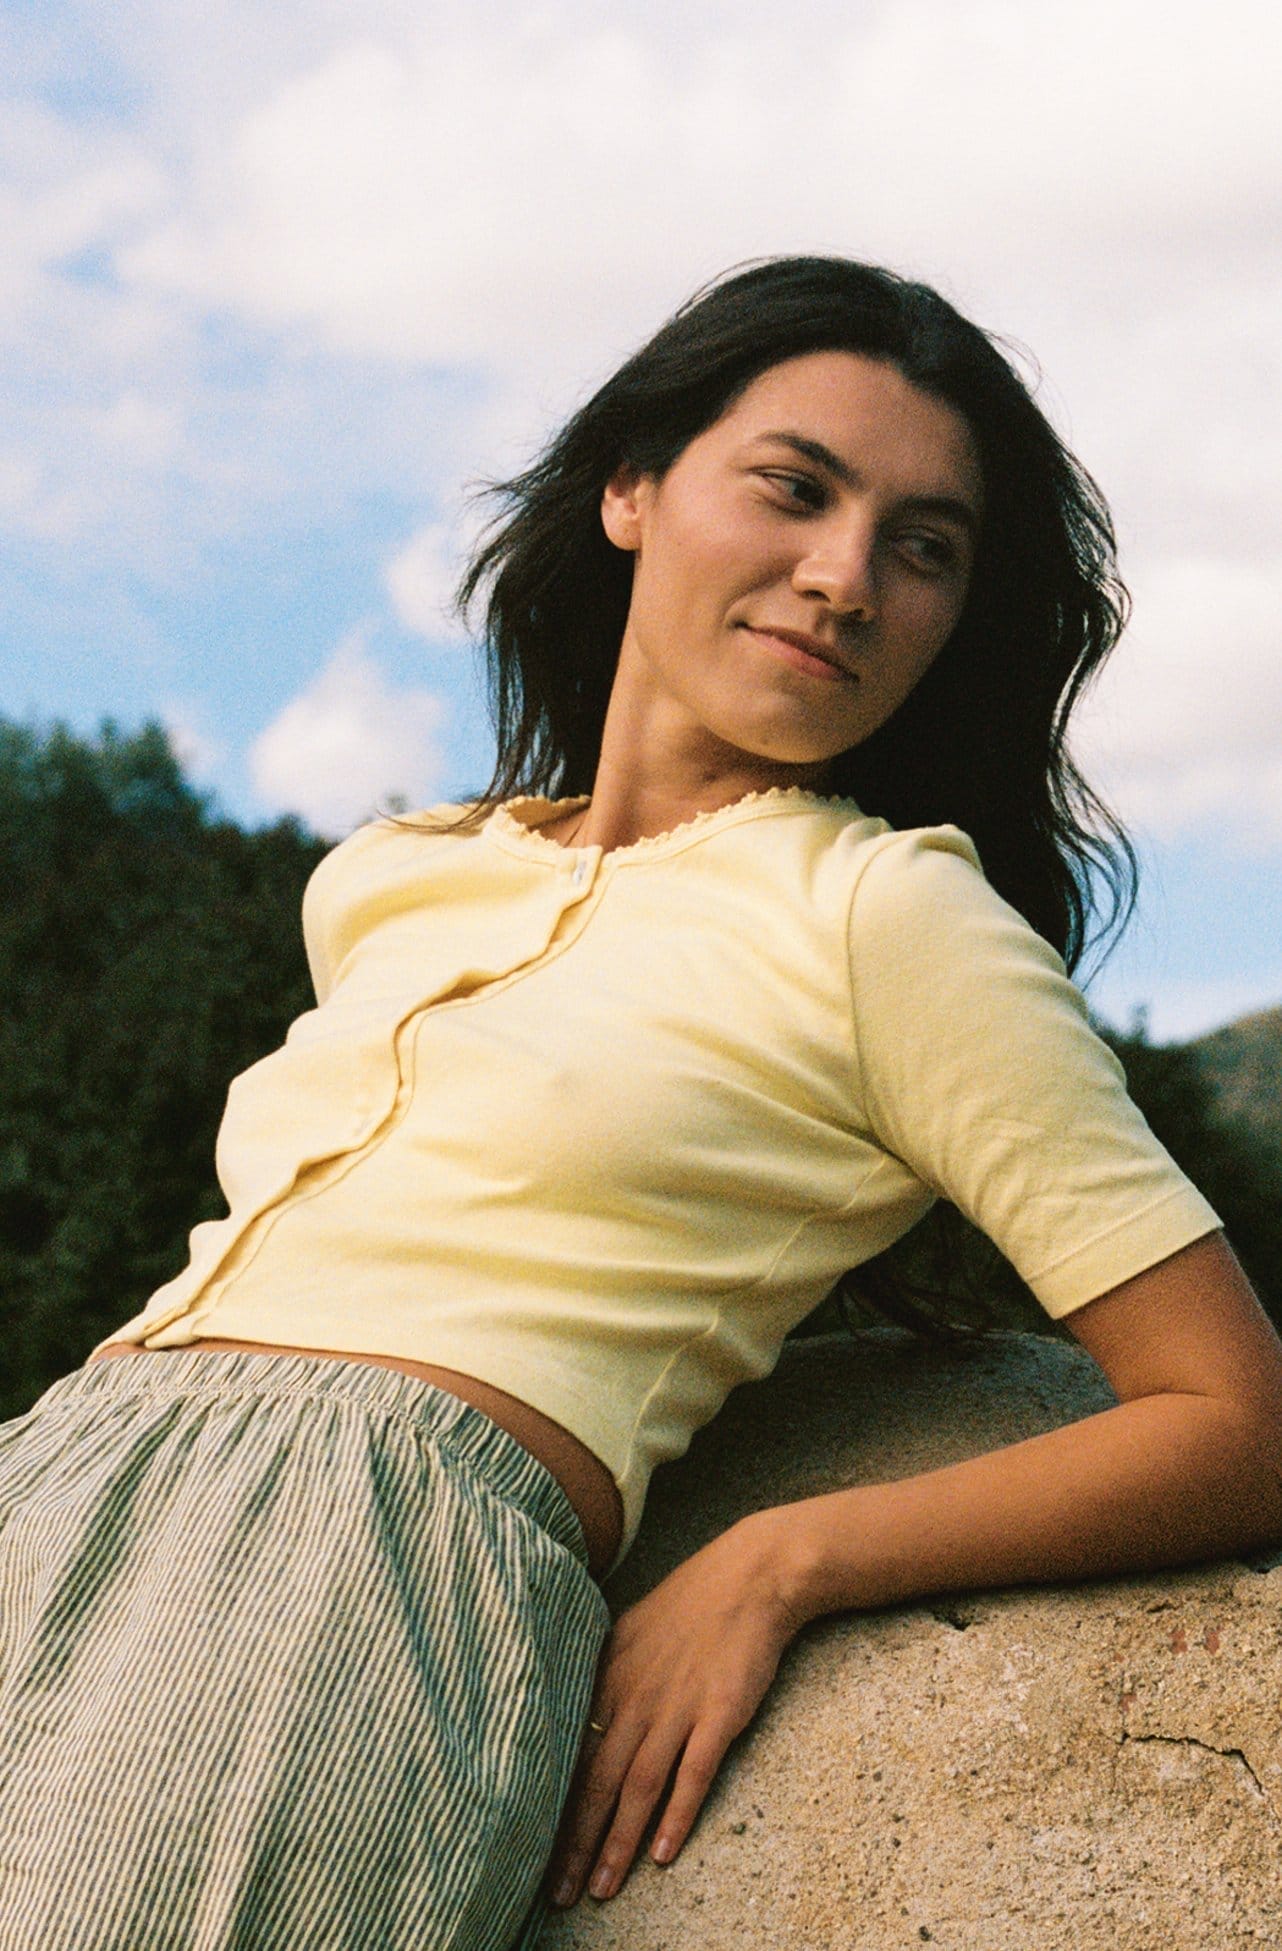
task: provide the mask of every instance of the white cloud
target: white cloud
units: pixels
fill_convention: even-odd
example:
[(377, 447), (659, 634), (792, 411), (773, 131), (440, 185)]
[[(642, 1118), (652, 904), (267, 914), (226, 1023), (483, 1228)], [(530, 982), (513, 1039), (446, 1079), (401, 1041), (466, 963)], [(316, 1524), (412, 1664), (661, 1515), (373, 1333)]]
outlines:
[(77, 125), (31, 105), (8, 105), (0, 145), (0, 352), (0, 507), (10, 530), (75, 550), (72, 574), (83, 569), (86, 542), (107, 535), (117, 552), (127, 537), (156, 562), (154, 543), (175, 468), (200, 465), (185, 431), (183, 352), (194, 336), (174, 301), (164, 294), (121, 290), (105, 273), (105, 258), (167, 207), (171, 184), (136, 136), (95, 124)]
[(396, 617), (403, 627), (435, 643), (465, 641), (467, 636), (453, 610), (454, 593), (460, 572), (459, 539), (449, 524), (433, 522), (422, 527), (384, 567), (384, 580)]
[(1153, 10), (1096, 0), (971, 0), (903, 0), (859, 16), (831, 5), (810, 6), (780, 31), (746, 8), (733, 31), (672, 24), (533, 26), (480, 13), (463, 25), (367, 27), (282, 80), (202, 161), (181, 211), (120, 255), (129, 278), (236, 308), (271, 327), (304, 326), (332, 346), (391, 358), (493, 362), (512, 370), (554, 372), (567, 350), (615, 353), (700, 277), (745, 254), (817, 246), (888, 256), (981, 285), (1016, 262), (1059, 291), (1139, 284), (1156, 304), (1156, 271), (1193, 249), (1232, 261), (1267, 243), (1278, 216), (1274, 93), (1267, 50), (1279, 46), (1278, 13), (1267, 0)]
[(393, 801), (419, 807), (432, 801), (444, 764), (437, 740), (445, 713), (442, 699), (427, 690), (395, 689), (358, 635), (343, 642), (309, 688), (294, 697), (254, 741), (249, 754), (250, 777), (261, 800), (274, 811), (295, 813), (324, 834), (341, 835)]
[(1082, 706), (1077, 743), (1089, 776), (1097, 771), (1125, 817), (1157, 838), (1173, 839), (1200, 826), (1217, 831), (1245, 852), (1263, 851), (1282, 842), (1282, 558), (1255, 564), (1230, 558), (1190, 557), (1156, 561), (1134, 578), (1135, 618), (1093, 695)]
[(176, 402), (157, 400), (130, 388), (105, 405), (87, 407), (82, 422), (85, 432), (111, 454), (114, 463), (158, 469), (172, 462), (182, 449), (183, 415)]
[[(1230, 478), (1224, 528), (1277, 474), (1238, 434), (1255, 431), (1282, 334), (1282, 281), (1269, 268), (1280, 217), (1270, 53), (1282, 44), (1282, 18), (1270, 0), (1227, 0), (1214, 11), (1175, 0), (1158, 22), (1140, 0), (804, 1), (784, 26), (760, 3), (690, 12), (672, 0), (614, 18), (586, 0), (426, 9), (404, 0), (272, 9), (234, 0), (210, 18), (139, 0), (95, 30), (111, 67), (134, 78), (138, 107), (125, 130), (22, 107), (0, 133), (0, 195), (15, 238), (0, 269), (0, 332), (8, 303), (17, 372), (28, 354), (81, 396), (145, 391), (194, 432), (113, 496), (111, 446), (46, 417), (42, 452), (11, 443), (11, 482), (32, 475), (31, 529), (80, 537), (110, 516), (125, 545), (165, 528), (163, 488), (171, 465), (195, 488), (167, 536), (234, 523), (265, 486), (249, 431), (256, 402), (240, 377), (209, 381), (196, 370), (233, 320), (283, 350), (257, 406), (265, 444), (278, 424), (288, 356), (322, 349), (363, 377), (447, 366), (485, 373), (492, 383), (467, 439), (424, 425), (432, 502), (452, 502), (465, 465), (506, 470), (515, 439), (528, 448), (594, 372), (603, 372), (700, 279), (742, 255), (815, 246), (883, 257), (940, 280), (980, 316), (1032, 338), (1092, 439), (1090, 455), (1141, 511), (1167, 483), (1195, 526), (1217, 479)], [(121, 282), (85, 291), (58, 276), (59, 259), (79, 249), (104, 254)], [(234, 425), (239, 479), (225, 487), (202, 468)], [(1201, 503), (1179, 460), (1192, 447), (1205, 455)], [(1197, 361), (1181, 375), (1179, 335), (1196, 314)], [(287, 454), (270, 452), (271, 493), (289, 494)], [(1263, 375), (1231, 400), (1215, 375)], [(336, 439), (349, 401), (334, 392)]]
[(129, 239), (143, 224), (154, 223), (168, 202), (169, 188), (165, 172), (131, 139), (115, 132), (95, 133), (28, 104), (6, 104), (6, 122), (0, 154), (0, 223), (6, 246), (0, 262), (0, 322), (12, 329), (37, 314), (50, 276), (61, 261), (87, 250), (113, 247)]
[(11, 526), (25, 525), (33, 520), (35, 511), (43, 500), (39, 461), (30, 454), (11, 449), (7, 452), (0, 452), (0, 516)]

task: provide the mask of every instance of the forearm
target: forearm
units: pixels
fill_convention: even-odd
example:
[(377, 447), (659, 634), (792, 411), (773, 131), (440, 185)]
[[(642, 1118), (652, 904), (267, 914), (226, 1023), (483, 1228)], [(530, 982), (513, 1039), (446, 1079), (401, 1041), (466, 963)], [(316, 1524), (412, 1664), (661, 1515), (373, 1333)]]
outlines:
[(1101, 1575), (1225, 1555), (1282, 1535), (1282, 1443), (1267, 1421), (1252, 1422), (1213, 1396), (1165, 1393), (1137, 1398), (1082, 1422), (910, 1479), (832, 1493), (759, 1515), (786, 1606), (801, 1621), (832, 1610), (885, 1606), (934, 1592)]

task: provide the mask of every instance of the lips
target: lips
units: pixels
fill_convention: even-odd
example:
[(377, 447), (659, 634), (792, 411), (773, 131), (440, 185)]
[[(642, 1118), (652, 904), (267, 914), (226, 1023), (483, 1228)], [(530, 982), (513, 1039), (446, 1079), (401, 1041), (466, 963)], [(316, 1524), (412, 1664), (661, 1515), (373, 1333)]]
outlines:
[(787, 651), (798, 653), (797, 657), (788, 659), (812, 670), (817, 667), (827, 674), (854, 683), (856, 675), (844, 664), (835, 648), (824, 640), (804, 632), (770, 626), (747, 626), (752, 634)]

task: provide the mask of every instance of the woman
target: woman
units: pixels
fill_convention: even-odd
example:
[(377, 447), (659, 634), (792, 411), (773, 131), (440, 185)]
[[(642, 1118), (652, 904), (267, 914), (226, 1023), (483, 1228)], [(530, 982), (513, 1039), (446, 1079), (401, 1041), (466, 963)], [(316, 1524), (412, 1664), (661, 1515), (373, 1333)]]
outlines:
[[(1120, 623), (1106, 511), (990, 341), (927, 289), (839, 259), (769, 261), (701, 293), (598, 393), (518, 482), (464, 589), (487, 592), (501, 760), (479, 806), (363, 828), (320, 866), (304, 914), (320, 1006), (232, 1089), (218, 1153), (231, 1216), (194, 1233), (190, 1267), (4, 1437), (9, 1772), (0, 1851), (0, 1944), (505, 1946), (538, 1930), (538, 1885), (578, 1753), (552, 1880), (556, 1902), (617, 1891), (655, 1815), (654, 1860), (677, 1854), (721, 1759), (808, 1618), (951, 1588), (1100, 1573), (1229, 1552), (1282, 1530), (1282, 1354), (1205, 1203), (1146, 1132), (1055, 953), (1082, 947), (1090, 801), (1063, 750), (1068, 709)], [(843, 1273), (893, 1242), (943, 1191), (987, 1229), (1102, 1366), (1120, 1401), (1103, 1416), (931, 1475), (757, 1513), (696, 1555), (612, 1629), (594, 1582), (635, 1530), (647, 1481)]]

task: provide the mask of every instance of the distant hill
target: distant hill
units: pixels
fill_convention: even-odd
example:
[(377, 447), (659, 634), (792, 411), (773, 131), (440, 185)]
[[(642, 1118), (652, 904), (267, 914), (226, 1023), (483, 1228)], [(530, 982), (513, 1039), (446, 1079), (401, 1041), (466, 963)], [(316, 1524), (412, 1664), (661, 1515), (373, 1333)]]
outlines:
[(1248, 1129), (1260, 1147), (1282, 1161), (1282, 1005), (1249, 1015), (1188, 1044), (1213, 1091), (1216, 1108), (1222, 1118)]

